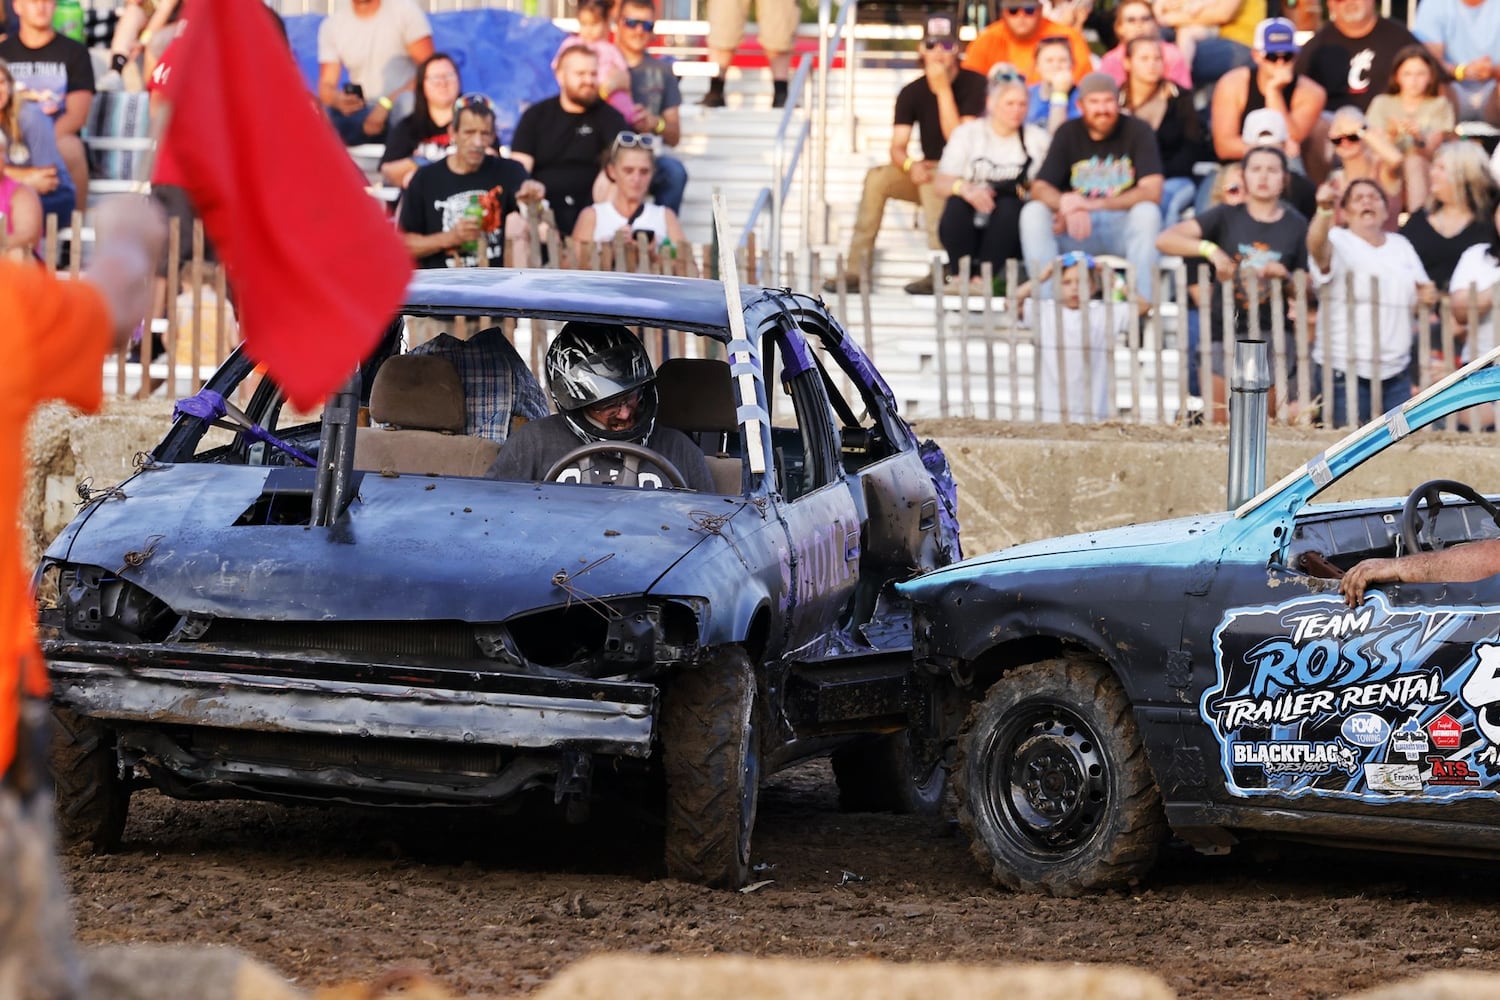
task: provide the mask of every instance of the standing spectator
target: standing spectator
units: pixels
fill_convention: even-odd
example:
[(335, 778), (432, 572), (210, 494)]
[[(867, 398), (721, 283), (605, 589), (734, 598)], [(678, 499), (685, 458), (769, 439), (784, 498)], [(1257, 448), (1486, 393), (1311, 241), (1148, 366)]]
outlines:
[[(676, 147), (681, 137), (680, 118), (681, 93), (675, 74), (667, 64), (648, 54), (647, 47), (653, 38), (655, 24), (653, 0), (622, 0), (617, 42), (629, 68), (633, 111), (626, 119), (637, 133), (654, 135), (667, 147)], [(655, 202), (680, 214), (688, 173), (681, 160), (661, 153), (658, 148), (650, 194)]]
[(9, 152), (4, 171), (6, 177), (24, 184), (36, 192), (41, 201), (43, 215), (57, 215), (60, 225), (67, 225), (77, 204), (71, 176), (57, 147), (56, 133), (51, 122), (38, 106), (21, 99), (8, 63), (0, 59), (0, 130), (6, 138)]
[(618, 134), (630, 130), (623, 116), (599, 98), (597, 82), (597, 58), (588, 47), (576, 44), (559, 55), (555, 71), (560, 90), (558, 96), (530, 105), (518, 120), (511, 146), (512, 156), (545, 187), (560, 233), (571, 234), (581, 209), (594, 202), (594, 182), (604, 155)]
[[(944, 205), (944, 193), (933, 184), (933, 176), (951, 135), (961, 124), (974, 121), (985, 110), (986, 84), (984, 76), (959, 66), (957, 36), (952, 18), (944, 15), (927, 19), (920, 55), (925, 75), (901, 88), (895, 103), (894, 120), (888, 154), (889, 162), (871, 169), (866, 175), (861, 200), (850, 243), (844, 275), (847, 288), (858, 291), (863, 270), (874, 249), (886, 201), (891, 198), (921, 205), (931, 250), (942, 248), (937, 229)], [(933, 294), (932, 276), (928, 274), (906, 285), (909, 294)], [(922, 156), (911, 157), (909, 147), (913, 126), (917, 127)], [(836, 279), (831, 279), (824, 284), (825, 291), (835, 291)]]
[(1492, 125), (1500, 125), (1500, 101), (1496, 94), (1497, 67), (1493, 58), (1500, 53), (1500, 4), (1489, 0), (1422, 0), (1417, 9), (1413, 32), (1438, 59), (1443, 69), (1453, 80), (1451, 88), (1460, 121), (1483, 120)]
[[(1225, 352), (1222, 347), (1228, 337), (1223, 322), (1223, 282), (1233, 282), (1235, 340), (1255, 334), (1270, 341), (1273, 330), (1270, 291), (1271, 282), (1285, 279), (1305, 262), (1308, 220), (1282, 201), (1289, 172), (1285, 153), (1272, 146), (1259, 146), (1248, 151), (1241, 165), (1246, 198), (1242, 204), (1222, 205), (1175, 225), (1156, 240), (1159, 251), (1189, 259), (1201, 256), (1213, 268), (1217, 280), (1210, 317), (1212, 343), (1212, 394), (1206, 402), (1212, 423), (1227, 423)], [(1297, 354), (1293, 324), (1285, 323), (1282, 342), (1270, 344), (1272, 353), (1282, 355), (1289, 378), (1297, 372)], [(1249, 297), (1252, 274), (1257, 296), (1253, 304)], [(1252, 311), (1256, 319), (1253, 334), (1251, 327)]]
[(1155, 243), (1161, 224), (1162, 167), (1155, 135), (1146, 123), (1120, 114), (1118, 93), (1113, 78), (1103, 73), (1091, 73), (1080, 83), (1082, 117), (1065, 123), (1056, 133), (1020, 217), (1021, 240), (1029, 274), (1036, 274), (1063, 249), (1124, 256), (1133, 267), (1139, 300), (1149, 302), (1152, 277), (1158, 258)]
[[(415, 0), (350, 0), (337, 6), (318, 29), (319, 97), (327, 108), (333, 125), (348, 146), (383, 139), (390, 122), (412, 112), (416, 69), (434, 53), (430, 21)], [(340, 88), (341, 74), (347, 69), (349, 82)]]
[(620, 49), (610, 40), (612, 0), (578, 0), (577, 7), (578, 32), (565, 38), (559, 47), (553, 61), (553, 68), (556, 69), (557, 56), (573, 45), (585, 45), (596, 55), (598, 63), (598, 86), (601, 99), (606, 100), (628, 120), (634, 113), (629, 67)]
[(1190, 90), (1181, 89), (1165, 78), (1160, 40), (1144, 35), (1127, 43), (1126, 80), (1121, 92), (1123, 112), (1143, 121), (1155, 131), (1163, 157), (1163, 186), (1161, 204), (1164, 226), (1173, 226), (1194, 201), (1196, 190), (1194, 165), (1211, 154)]
[[(1124, 65), (1125, 51), (1130, 41), (1140, 37), (1160, 38), (1160, 29), (1148, 0), (1123, 0), (1116, 9), (1114, 25), (1118, 44), (1101, 58), (1098, 69), (1111, 75), (1120, 84), (1124, 85), (1126, 74)], [(1182, 90), (1191, 92), (1193, 88), (1190, 63), (1174, 43), (1162, 41), (1161, 46), (1165, 78)]]
[(1414, 210), (1427, 200), (1429, 164), (1433, 154), (1452, 132), (1455, 125), (1453, 107), (1441, 90), (1442, 71), (1434, 56), (1418, 43), (1401, 50), (1395, 62), (1395, 72), (1387, 92), (1374, 98), (1367, 111), (1368, 127), (1385, 135), (1402, 155), (1407, 208)]
[(1330, 141), (1336, 152), (1338, 165), (1328, 178), (1336, 192), (1341, 192), (1355, 179), (1371, 179), (1387, 197), (1387, 216), (1385, 224), (1388, 231), (1395, 232), (1403, 204), (1402, 155), (1385, 134), (1368, 128), (1364, 116), (1356, 107), (1345, 107), (1335, 112), (1330, 128)]
[(1307, 138), (1325, 106), (1326, 94), (1320, 84), (1295, 72), (1294, 63), (1298, 52), (1294, 26), (1284, 18), (1273, 18), (1261, 22), (1256, 29), (1253, 50), (1253, 66), (1231, 70), (1215, 86), (1211, 102), (1212, 139), (1216, 156), (1223, 163), (1242, 159), (1248, 147), (1241, 136), (1247, 115), (1262, 107), (1278, 113), (1285, 118), (1288, 137), (1283, 149), (1289, 160), (1296, 161), (1300, 155), (1302, 142)]
[(1070, 42), (1062, 37), (1042, 39), (1036, 54), (1036, 70), (1040, 81), (1028, 87), (1029, 99), (1026, 123), (1046, 128), (1050, 136), (1064, 121), (1080, 116)]
[(1024, 75), (1028, 83), (1039, 82), (1035, 61), (1038, 46), (1044, 38), (1059, 37), (1067, 39), (1072, 50), (1075, 82), (1079, 82), (1092, 66), (1091, 54), (1086, 41), (1077, 29), (1047, 20), (1042, 14), (1039, 0), (1001, 0), (1000, 18), (979, 34), (966, 50), (963, 67), (987, 76), (995, 65), (1005, 63), (1014, 67)]
[(1206, 86), (1220, 79), (1231, 70), (1249, 65), (1256, 25), (1267, 16), (1266, 0), (1155, 0), (1152, 8), (1158, 23), (1176, 32), (1185, 29), (1195, 32), (1194, 54), (1190, 61), (1193, 80), (1196, 85)]
[[(4, 229), (0, 243), (0, 254), (7, 258), (24, 261), (34, 260), (41, 241), (44, 215), (40, 200), (35, 191), (7, 175), (0, 174), (0, 215), (4, 220)], [(9, 145), (4, 133), (0, 131), (0, 166), (10, 166)]]
[(451, 138), (451, 125), (454, 115), (453, 106), (461, 93), (461, 78), (453, 58), (445, 53), (435, 53), (419, 65), (416, 76), (413, 112), (390, 128), (380, 166), (381, 177), (388, 184), (404, 189), (417, 170), (446, 156)]
[[(1386, 412), (1411, 397), (1407, 372), (1413, 343), (1412, 304), (1435, 302), (1436, 292), (1419, 256), (1403, 236), (1386, 231), (1387, 199), (1376, 182), (1364, 177), (1351, 181), (1340, 196), (1330, 183), (1318, 190), (1318, 209), (1308, 231), (1307, 243), (1313, 278), (1320, 286), (1319, 328), (1315, 346), (1314, 386), (1321, 392), (1324, 368), (1332, 367), (1333, 399), (1324, 399), (1324, 422), (1346, 426), (1352, 417), (1363, 425), (1376, 412)], [(1354, 275), (1353, 323), (1351, 328), (1346, 275)], [(1342, 225), (1334, 226), (1336, 204), (1342, 213)], [(1378, 310), (1370, 290), (1378, 285)]]
[[(443, 159), (418, 169), (412, 177), (401, 202), (398, 221), (407, 246), (421, 268), (479, 266), (479, 248), (482, 244), (489, 265), (503, 263), (504, 224), (519, 202), (539, 200), (545, 192), (520, 163), (489, 154), (495, 143), (495, 110), (482, 95), (465, 95), (455, 103), (449, 154)], [(469, 213), (472, 200), (478, 198), (484, 214), (478, 220)]]
[[(800, 22), (801, 10), (798, 0), (760, 0), (757, 4), (758, 41), (768, 60), (773, 80), (772, 108), (783, 108), (786, 102), (791, 49)], [(724, 106), (724, 79), (737, 48), (742, 40), (751, 0), (708, 0), (707, 17), (709, 24), (708, 44), (710, 57), (718, 71), (710, 81), (709, 89), (700, 104), (715, 108)]]
[(53, 28), (56, 0), (15, 0), (14, 6), (19, 18), (19, 32), (0, 43), (0, 58), (9, 64), (11, 76), (23, 99), (36, 105), (52, 122), (56, 147), (69, 176), (77, 207), (86, 207), (89, 175), (87, 156), (80, 132), (87, 120), (94, 93), (94, 77), (91, 59), (86, 48), (80, 43), (57, 33)]
[(961, 258), (973, 257), (971, 274), (978, 276), (982, 262), (992, 263), (996, 274), (1003, 273), (1004, 262), (1022, 257), (1018, 226), (1026, 191), (1046, 153), (1051, 137), (1042, 127), (1025, 123), (1028, 103), (1027, 87), (1018, 72), (993, 73), (988, 85), (987, 117), (960, 125), (953, 131), (936, 171), (933, 186), (938, 191), (950, 191), (939, 224), (940, 239), (948, 257), (947, 279), (956, 278)]
[(612, 184), (612, 195), (609, 201), (598, 202), (582, 209), (572, 234), (576, 242), (611, 242), (619, 230), (626, 230), (631, 237), (640, 232), (649, 233), (654, 258), (664, 253), (675, 260), (685, 240), (676, 212), (657, 203), (648, 203), (646, 199), (655, 165), (654, 155), (655, 137), (627, 132), (616, 137), (607, 156), (604, 169)]

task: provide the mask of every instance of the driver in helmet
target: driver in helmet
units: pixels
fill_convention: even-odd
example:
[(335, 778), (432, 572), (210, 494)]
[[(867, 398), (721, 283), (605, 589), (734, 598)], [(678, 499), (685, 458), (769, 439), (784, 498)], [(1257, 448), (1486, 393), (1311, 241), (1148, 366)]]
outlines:
[[(657, 399), (656, 376), (642, 342), (623, 325), (571, 322), (565, 325), (548, 349), (545, 362), (545, 376), (557, 413), (524, 425), (514, 431), (486, 475), (493, 479), (540, 482), (558, 460), (582, 446), (615, 443), (643, 445), (676, 467), (690, 490), (713, 492), (714, 486), (705, 456), (698, 446), (679, 430), (656, 425)], [(571, 462), (553, 476), (554, 481), (661, 488), (672, 485), (666, 470), (646, 457), (604, 449)]]

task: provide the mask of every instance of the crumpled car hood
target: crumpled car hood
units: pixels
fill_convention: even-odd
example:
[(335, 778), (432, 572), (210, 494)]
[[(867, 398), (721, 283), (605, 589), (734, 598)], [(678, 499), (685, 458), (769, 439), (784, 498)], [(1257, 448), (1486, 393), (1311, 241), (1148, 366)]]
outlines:
[(268, 469), (186, 464), (143, 472), (124, 486), (128, 499), (104, 501), (82, 516), (53, 544), (48, 556), (118, 571), (180, 612), (263, 620), (456, 620), (487, 622), (581, 598), (642, 594), (679, 559), (710, 536), (697, 527), (704, 513), (732, 516), (745, 506), (742, 501), (686, 492), (366, 474), (345, 516), (332, 529), (285, 525), (234, 525), (235, 520), (261, 496)]

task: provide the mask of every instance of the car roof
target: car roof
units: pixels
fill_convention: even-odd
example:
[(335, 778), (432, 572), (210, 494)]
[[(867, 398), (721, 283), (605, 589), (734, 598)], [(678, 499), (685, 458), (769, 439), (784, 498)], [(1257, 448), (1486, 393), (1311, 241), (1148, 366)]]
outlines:
[[(602, 315), (627, 317), (644, 325), (717, 332), (727, 331), (729, 322), (723, 283), (714, 280), (645, 274), (550, 269), (458, 268), (417, 270), (407, 288), (404, 311), (419, 313), (478, 311), (524, 315), (547, 313), (563, 317)], [(761, 289), (747, 286), (741, 293), (747, 302)]]

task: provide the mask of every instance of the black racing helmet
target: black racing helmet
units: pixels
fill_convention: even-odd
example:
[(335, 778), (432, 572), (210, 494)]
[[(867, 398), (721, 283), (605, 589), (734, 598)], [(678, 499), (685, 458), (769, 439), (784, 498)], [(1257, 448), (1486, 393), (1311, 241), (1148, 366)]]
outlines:
[[(657, 411), (656, 376), (642, 342), (623, 325), (571, 322), (565, 325), (548, 349), (545, 362), (546, 379), (555, 404), (577, 436), (586, 443), (607, 440), (644, 442), (652, 432)], [(606, 402), (636, 390), (643, 393), (635, 424), (622, 431), (609, 431), (589, 420), (583, 411), (586, 406)]]

